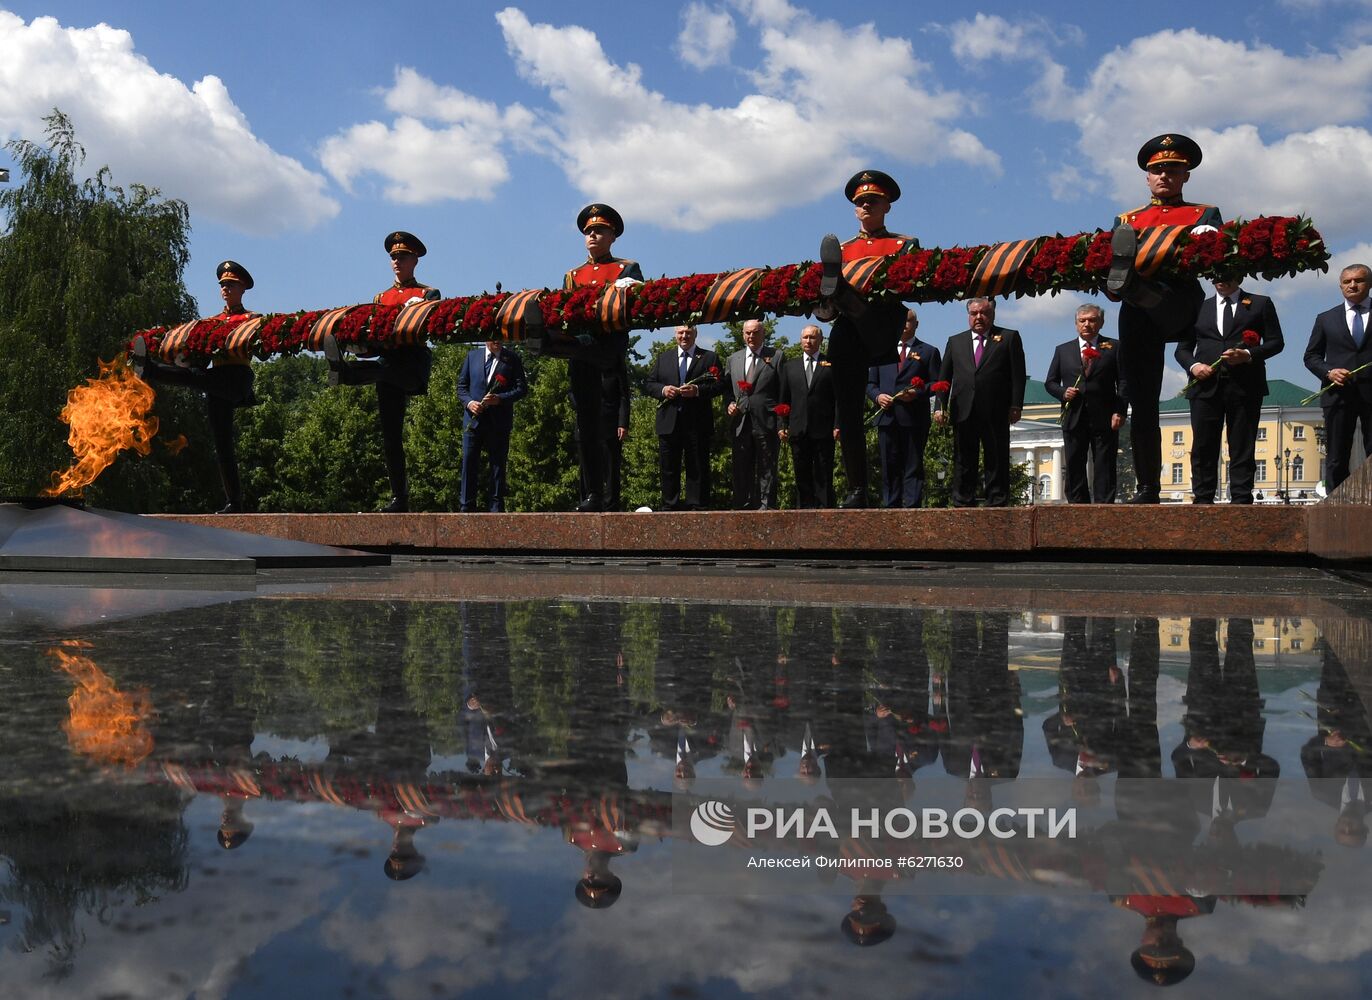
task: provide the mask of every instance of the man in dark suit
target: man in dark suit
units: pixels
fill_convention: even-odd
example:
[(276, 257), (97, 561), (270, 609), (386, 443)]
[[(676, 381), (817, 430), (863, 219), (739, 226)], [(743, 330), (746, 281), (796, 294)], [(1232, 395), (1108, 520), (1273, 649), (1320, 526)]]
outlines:
[(1353, 264), (1341, 270), (1339, 279), (1344, 303), (1317, 315), (1304, 357), (1305, 367), (1320, 379), (1327, 391), (1320, 397), (1327, 431), (1328, 452), (1326, 486), (1331, 493), (1348, 477), (1356, 424), (1361, 423), (1363, 455), (1372, 455), (1372, 381), (1367, 370), (1354, 375), (1356, 370), (1372, 362), (1372, 337), (1368, 337), (1369, 317), (1369, 286), (1372, 281), (1372, 269), (1362, 264)]
[[(1063, 403), (1061, 421), (1064, 437), (1067, 501), (1073, 503), (1114, 503), (1116, 494), (1116, 458), (1120, 427), (1127, 407), (1119, 391), (1118, 351), (1115, 342), (1099, 336), (1105, 314), (1099, 306), (1087, 303), (1078, 307), (1075, 318), (1077, 338), (1057, 346), (1045, 380), (1045, 389)], [(1089, 490), (1086, 472), (1088, 448), (1092, 455), (1092, 476)]]
[(486, 341), (484, 348), (469, 350), (460, 371), (457, 384), (458, 396), (464, 408), (463, 452), (461, 474), (460, 511), (473, 512), (477, 500), (480, 453), (486, 451), (491, 474), (489, 510), (494, 513), (504, 512), (506, 466), (513, 420), (513, 404), (528, 393), (523, 362), (513, 350), (503, 347), (499, 340)]
[(790, 444), (797, 491), (797, 506), (803, 509), (833, 506), (833, 477), (834, 443), (838, 436), (835, 405), (835, 378), (832, 365), (820, 352), (822, 337), (818, 326), (808, 325), (801, 332), (802, 355), (787, 362), (782, 370), (780, 402), (790, 410), (780, 420), (779, 437)]
[(1138, 490), (1129, 503), (1159, 503), (1162, 458), (1159, 407), (1165, 358), (1164, 344), (1180, 340), (1191, 327), (1205, 295), (1195, 278), (1146, 278), (1136, 270), (1138, 247), (1137, 230), (1166, 226), (1191, 226), (1194, 233), (1215, 229), (1223, 223), (1218, 207), (1182, 200), (1183, 187), (1203, 157), (1199, 145), (1186, 136), (1173, 132), (1152, 138), (1138, 150), (1137, 165), (1145, 171), (1150, 202), (1116, 216), (1112, 228), (1113, 261), (1107, 283), (1107, 296), (1122, 303), (1119, 315), (1119, 358), (1122, 394), (1130, 407), (1130, 435)]
[(888, 508), (897, 507), (914, 508), (922, 506), (924, 487), (924, 453), (930, 427), (929, 386), (939, 378), (941, 355), (937, 348), (920, 340), (916, 334), (919, 323), (915, 310), (908, 308), (895, 363), (869, 367), (867, 395), (880, 409), (876, 422), (882, 474), (882, 506)]
[(1204, 301), (1189, 336), (1180, 342), (1174, 356), (1195, 383), (1186, 393), (1190, 402), (1193, 437), (1191, 456), (1192, 486), (1195, 504), (1213, 504), (1216, 491), (1222, 426), (1229, 442), (1231, 503), (1252, 504), (1255, 467), (1255, 445), (1263, 398), (1267, 395), (1265, 360), (1281, 352), (1284, 342), (1277, 314), (1269, 297), (1243, 292), (1237, 280), (1214, 281), (1216, 294)]
[(732, 445), (733, 507), (745, 510), (768, 510), (777, 508), (777, 471), (779, 450), (774, 409), (779, 400), (781, 356), (775, 348), (765, 345), (766, 328), (760, 320), (752, 319), (744, 322), (742, 332), (745, 347), (732, 353), (726, 361), (727, 376), (724, 387), (730, 440)]
[(1009, 502), (1010, 426), (1020, 419), (1027, 376), (1023, 347), (1017, 331), (994, 326), (995, 302), (982, 296), (967, 300), (969, 329), (949, 338), (942, 360), (940, 380), (950, 382), (950, 389), (942, 395), (935, 419), (942, 423), (952, 420), (954, 436), (954, 474), (952, 495), (954, 506), (975, 506), (977, 501), (976, 477), (979, 457), (983, 460), (986, 506), (1007, 506)]
[[(696, 347), (697, 329), (686, 324), (675, 329), (676, 346), (659, 353), (651, 375), (645, 384), (646, 394), (661, 401), (656, 413), (663, 510), (695, 510), (708, 507), (710, 500), (710, 447), (713, 430), (713, 399), (724, 391), (719, 360), (714, 352)], [(683, 500), (681, 486), (683, 456), (685, 464), (685, 495)]]

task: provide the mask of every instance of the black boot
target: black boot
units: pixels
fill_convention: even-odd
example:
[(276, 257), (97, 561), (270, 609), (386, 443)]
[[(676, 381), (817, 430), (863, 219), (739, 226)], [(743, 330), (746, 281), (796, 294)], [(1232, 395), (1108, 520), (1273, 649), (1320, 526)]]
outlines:
[(134, 375), (140, 379), (144, 379), (148, 364), (148, 348), (144, 337), (138, 335), (132, 342), (130, 362)]
[(575, 508), (576, 512), (602, 512), (604, 508), (603, 500), (600, 494), (593, 493), (589, 495)]
[(842, 247), (836, 236), (829, 234), (821, 242), (820, 255), (823, 271), (820, 286), (820, 293), (832, 310), (856, 320), (863, 318), (870, 308), (867, 300), (842, 277)]
[(322, 341), (321, 348), (329, 368), (328, 385), (334, 387), (347, 383), (346, 375), (347, 369), (347, 363), (343, 356), (342, 351), (335, 337), (331, 334), (325, 336)]
[(532, 300), (526, 304), (521, 317), (524, 331), (524, 346), (531, 356), (536, 357), (543, 353), (547, 333), (545, 319), (540, 306), (536, 300)]

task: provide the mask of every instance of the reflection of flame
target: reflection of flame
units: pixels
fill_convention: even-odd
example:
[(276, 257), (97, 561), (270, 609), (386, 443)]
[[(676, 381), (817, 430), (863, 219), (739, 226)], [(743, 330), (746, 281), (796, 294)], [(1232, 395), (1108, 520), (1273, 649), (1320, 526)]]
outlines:
[(44, 493), (51, 496), (80, 490), (94, 481), (113, 461), (120, 450), (133, 449), (144, 455), (149, 454), (152, 440), (158, 429), (158, 419), (149, 414), (156, 395), (150, 386), (135, 376), (122, 355), (108, 363), (100, 361), (100, 376), (68, 391), (68, 402), (59, 415), (70, 428), (68, 440), (76, 459), (66, 472), (54, 472), (52, 484)]
[(188, 446), (188, 440), (184, 434), (179, 434), (176, 438), (169, 440), (163, 439), (163, 444), (172, 455), (177, 455)]
[[(69, 699), (70, 715), (63, 728), (74, 751), (103, 763), (132, 767), (147, 757), (153, 748), (153, 738), (142, 723), (152, 715), (152, 705), (145, 690), (127, 694), (118, 690), (112, 679), (85, 656), (54, 647), (47, 652), (57, 659), (59, 667), (78, 683)], [(89, 643), (72, 640), (61, 643), (68, 648), (89, 648)]]

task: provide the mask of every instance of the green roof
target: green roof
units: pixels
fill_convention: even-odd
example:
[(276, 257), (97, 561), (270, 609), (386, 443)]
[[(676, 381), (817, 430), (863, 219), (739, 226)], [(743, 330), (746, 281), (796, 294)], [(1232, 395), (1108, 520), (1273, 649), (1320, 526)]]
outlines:
[[(1264, 407), (1284, 406), (1297, 407), (1302, 405), (1301, 401), (1317, 390), (1304, 388), (1282, 379), (1268, 379), (1268, 393), (1264, 400)], [(1059, 403), (1046, 391), (1043, 381), (1028, 379), (1023, 404), (1027, 406)], [(1190, 402), (1182, 397), (1164, 398), (1160, 404), (1160, 412), (1188, 411)], [(1318, 406), (1318, 402), (1312, 402), (1306, 406)]]

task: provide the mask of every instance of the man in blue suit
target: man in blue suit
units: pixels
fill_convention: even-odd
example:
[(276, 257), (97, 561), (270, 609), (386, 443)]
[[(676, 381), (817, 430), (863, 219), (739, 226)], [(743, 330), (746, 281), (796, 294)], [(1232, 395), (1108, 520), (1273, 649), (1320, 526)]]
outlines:
[(528, 393), (523, 363), (519, 355), (496, 340), (490, 340), (480, 349), (473, 349), (467, 354), (458, 378), (458, 396), (464, 407), (463, 454), (461, 476), (460, 508), (461, 512), (473, 512), (477, 500), (480, 452), (486, 451), (491, 473), (490, 512), (503, 513), (506, 483), (506, 466), (513, 420), (513, 404)]
[(1317, 315), (1304, 357), (1306, 368), (1320, 379), (1327, 391), (1320, 397), (1327, 430), (1328, 452), (1326, 486), (1331, 493), (1347, 478), (1356, 425), (1361, 422), (1364, 455), (1372, 454), (1372, 371), (1353, 372), (1372, 361), (1372, 338), (1369, 334), (1369, 286), (1372, 281), (1372, 269), (1362, 264), (1353, 264), (1341, 270), (1339, 280), (1345, 302)]
[(922, 506), (924, 490), (924, 452), (930, 428), (929, 386), (937, 380), (941, 367), (941, 354), (937, 348), (918, 339), (916, 333), (919, 323), (915, 310), (908, 309), (899, 345), (897, 362), (869, 367), (867, 397), (881, 409), (876, 421), (882, 476), (882, 505), (886, 508), (900, 507), (913, 508)]

